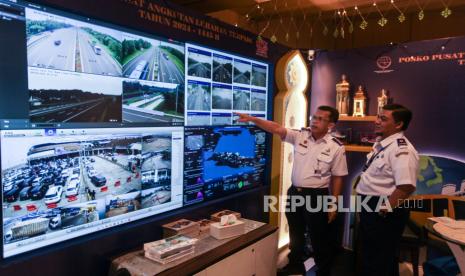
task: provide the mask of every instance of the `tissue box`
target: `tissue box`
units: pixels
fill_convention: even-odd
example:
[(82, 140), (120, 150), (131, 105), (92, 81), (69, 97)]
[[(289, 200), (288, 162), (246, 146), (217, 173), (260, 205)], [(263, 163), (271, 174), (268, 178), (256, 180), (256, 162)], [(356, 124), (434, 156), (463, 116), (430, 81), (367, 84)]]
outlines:
[(222, 210), (222, 211), (215, 213), (211, 215), (211, 220), (215, 222), (220, 222), (222, 216), (227, 215), (233, 214), (238, 219), (242, 218), (240, 213), (229, 210)]
[(219, 222), (215, 222), (210, 224), (210, 235), (217, 239), (224, 239), (233, 237), (241, 235), (245, 233), (245, 224), (243, 221), (237, 220), (235, 224), (229, 225), (221, 226)]

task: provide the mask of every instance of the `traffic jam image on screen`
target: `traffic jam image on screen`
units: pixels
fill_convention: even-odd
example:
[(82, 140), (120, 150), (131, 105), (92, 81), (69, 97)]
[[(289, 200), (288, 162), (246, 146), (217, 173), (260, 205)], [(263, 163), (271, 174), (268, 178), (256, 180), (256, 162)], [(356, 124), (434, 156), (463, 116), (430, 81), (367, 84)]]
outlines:
[(145, 128), (129, 129), (110, 129), (22, 130), (2, 131), (3, 234), (5, 244), (11, 243), (93, 222), (139, 210), (143, 208), (161, 205), (171, 201), (172, 155), (172, 132), (161, 128)]

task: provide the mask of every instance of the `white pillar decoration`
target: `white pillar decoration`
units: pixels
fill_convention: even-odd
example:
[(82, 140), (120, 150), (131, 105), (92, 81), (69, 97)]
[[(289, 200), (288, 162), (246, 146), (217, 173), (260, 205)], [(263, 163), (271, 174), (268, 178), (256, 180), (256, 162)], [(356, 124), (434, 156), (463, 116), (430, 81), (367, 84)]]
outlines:
[[(308, 105), (306, 97), (306, 91), (308, 84), (308, 70), (304, 59), (299, 50), (294, 50), (282, 57), (278, 63), (276, 69), (276, 80), (279, 90), (274, 102), (274, 120), (287, 128), (295, 129), (299, 129), (307, 126), (307, 113)], [(279, 196), (280, 211), (285, 209), (285, 199), (287, 191), (291, 184), (291, 176), (293, 161), (293, 146), (286, 143), (282, 143), (279, 137), (273, 137), (272, 188), (272, 195)], [(287, 220), (284, 213), (271, 213), (270, 221), (279, 226), (279, 240), (278, 247), (280, 248), (288, 244), (289, 240)]]

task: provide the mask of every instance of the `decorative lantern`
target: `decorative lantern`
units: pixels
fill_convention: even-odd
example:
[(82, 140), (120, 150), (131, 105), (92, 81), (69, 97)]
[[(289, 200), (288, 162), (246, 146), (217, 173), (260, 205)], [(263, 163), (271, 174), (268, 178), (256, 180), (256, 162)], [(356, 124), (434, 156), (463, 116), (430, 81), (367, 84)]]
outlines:
[(356, 117), (364, 117), (365, 115), (366, 105), (366, 101), (367, 99), (364, 93), (362, 86), (360, 85), (358, 88), (357, 92), (356, 92), (354, 97), (354, 101), (353, 110), (354, 108), (353, 116)]

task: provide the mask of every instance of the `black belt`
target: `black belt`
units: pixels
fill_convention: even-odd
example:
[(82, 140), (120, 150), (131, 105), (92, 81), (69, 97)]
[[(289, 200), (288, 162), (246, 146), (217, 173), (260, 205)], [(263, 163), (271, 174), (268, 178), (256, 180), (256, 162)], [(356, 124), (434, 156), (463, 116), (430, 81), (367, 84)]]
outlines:
[(291, 186), (294, 187), (298, 192), (307, 191), (316, 191), (321, 190), (321, 191), (329, 189), (327, 188), (329, 187), (323, 188), (317, 188), (303, 187)]

